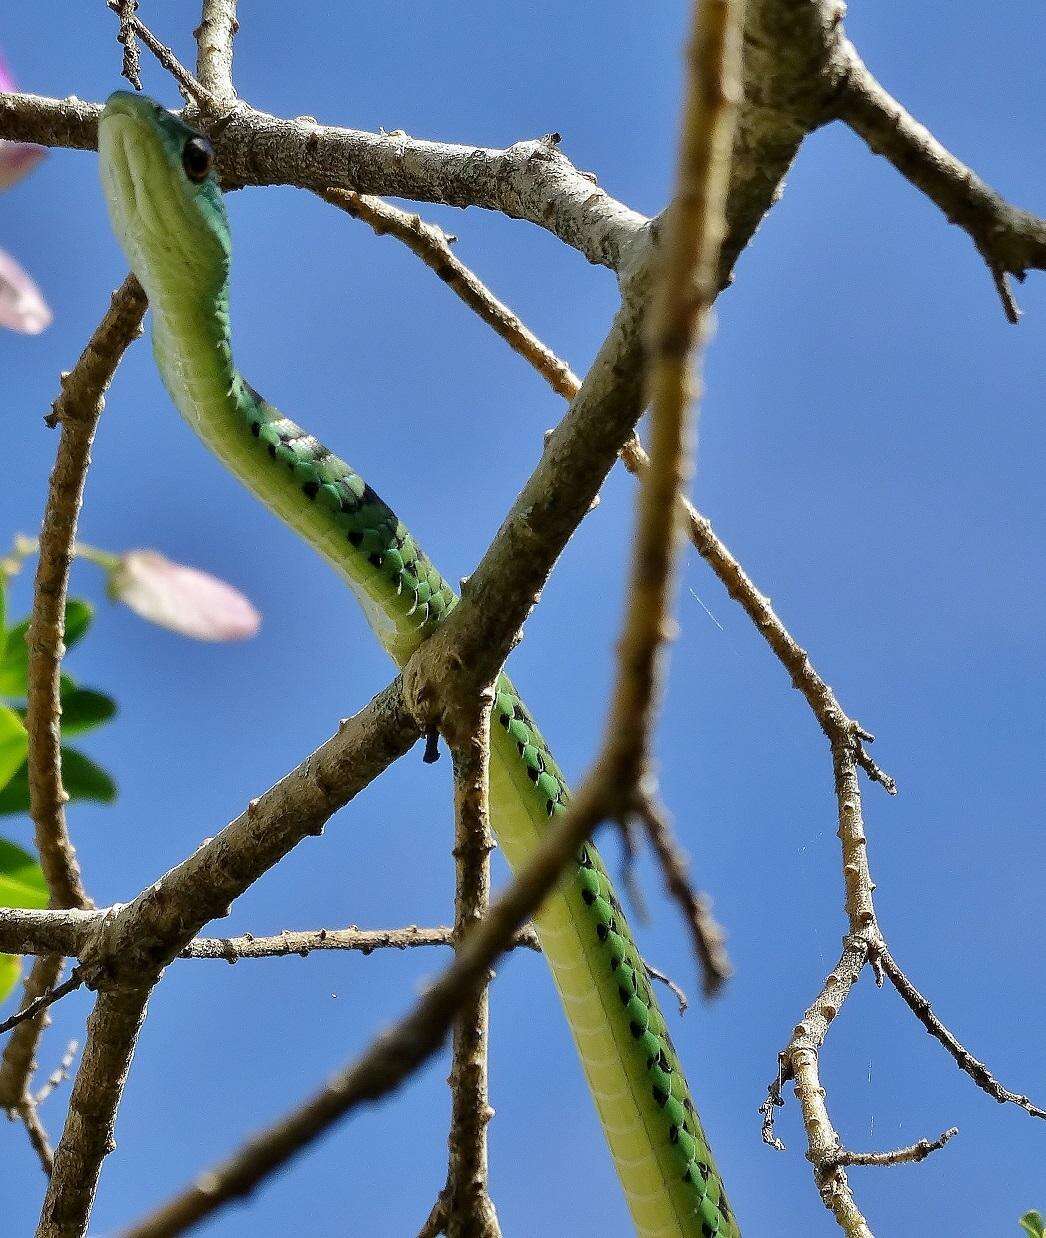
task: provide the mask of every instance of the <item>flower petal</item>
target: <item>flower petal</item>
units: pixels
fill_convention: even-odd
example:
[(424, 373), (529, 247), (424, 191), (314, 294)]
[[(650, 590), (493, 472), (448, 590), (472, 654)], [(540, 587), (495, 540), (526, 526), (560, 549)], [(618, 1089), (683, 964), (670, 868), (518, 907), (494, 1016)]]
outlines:
[(0, 191), (9, 188), (31, 171), (46, 153), (44, 148), (36, 145), (0, 140)]
[[(0, 140), (0, 190), (8, 188), (22, 178), (38, 163), (45, 153), (44, 148), (36, 145), (4, 140)], [(0, 91), (12, 91), (16, 89), (15, 82), (1, 56), (0, 59)]]
[(162, 627), (196, 639), (207, 641), (225, 641), (245, 639), (255, 635), (260, 625), (261, 616), (246, 597), (231, 585), (209, 574), (171, 561), (151, 549), (126, 552), (109, 578), (109, 594), (124, 603), (142, 617)]
[(53, 316), (35, 283), (19, 264), (4, 251), (0, 250), (0, 325), (22, 333), (31, 335), (41, 333), (51, 322)]

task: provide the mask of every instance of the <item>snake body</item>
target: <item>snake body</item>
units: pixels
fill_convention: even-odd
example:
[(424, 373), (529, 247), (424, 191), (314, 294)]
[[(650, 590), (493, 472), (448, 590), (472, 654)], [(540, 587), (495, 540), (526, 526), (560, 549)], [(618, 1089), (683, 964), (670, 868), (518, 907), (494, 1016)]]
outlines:
[[(452, 590), (393, 511), (351, 467), (257, 394), (235, 368), (230, 347), (228, 297), (231, 236), (207, 141), (174, 115), (144, 96), (114, 92), (102, 113), (99, 131), (100, 170), (114, 230), (149, 299), (153, 317), (153, 349), (161, 376), (176, 406), (204, 442), (245, 485), (338, 571), (357, 596), (379, 640), (400, 667), (457, 604)], [(639, 1235), (647, 1238), (735, 1238), (739, 1233), (674, 1047), (619, 901), (596, 849), (583, 845), (557, 891), (547, 900), (536, 922)], [(522, 864), (549, 823), (565, 811), (570, 796), (564, 778), (536, 724), (506, 674), (498, 679), (492, 716), (490, 792), (493, 828), (511, 866)]]

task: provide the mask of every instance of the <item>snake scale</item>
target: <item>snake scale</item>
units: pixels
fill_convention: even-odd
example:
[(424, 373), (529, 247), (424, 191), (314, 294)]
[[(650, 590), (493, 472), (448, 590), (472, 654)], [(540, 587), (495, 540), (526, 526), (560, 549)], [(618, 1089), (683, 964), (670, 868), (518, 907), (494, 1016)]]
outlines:
[[(114, 232), (150, 300), (154, 356), (175, 405), (202, 440), (249, 489), (336, 569), (356, 594), (377, 637), (400, 667), (455, 606), (457, 597), (394, 512), (353, 469), (261, 397), (238, 372), (233, 362), (229, 331), (230, 233), (210, 147), (205, 138), (149, 98), (119, 90), (108, 99), (98, 128), (101, 176)], [(638, 1232), (644, 1238), (736, 1238), (739, 1233), (679, 1060), (619, 901), (596, 849), (588, 843), (539, 915), (537, 925)], [(536, 724), (506, 674), (497, 681), (491, 731), (491, 823), (511, 867), (522, 864), (549, 823), (565, 811), (570, 797), (564, 778)]]

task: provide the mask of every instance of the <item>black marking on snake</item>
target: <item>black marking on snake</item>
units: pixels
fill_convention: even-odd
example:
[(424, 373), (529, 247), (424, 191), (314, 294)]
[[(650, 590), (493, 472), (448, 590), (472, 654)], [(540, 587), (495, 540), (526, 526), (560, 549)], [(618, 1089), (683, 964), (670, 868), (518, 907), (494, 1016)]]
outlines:
[(686, 1183), (691, 1184), (693, 1183), (693, 1178), (689, 1166), (684, 1172), (682, 1176), (682, 1180)]
[(629, 1024), (629, 1029), (633, 1038), (638, 1039), (644, 1034), (645, 1030), (640, 1024), (633, 1020)]
[(596, 927), (596, 931), (597, 937), (601, 943), (605, 942), (609, 934), (609, 926), (600, 922)]
[(679, 1127), (675, 1124), (671, 1124), (669, 1130), (669, 1139), (672, 1144), (677, 1144), (679, 1137)]
[(383, 555), (378, 552), (373, 552), (368, 557), (368, 561), (375, 567), (380, 569), (383, 565), (384, 559)]
[(260, 433), (260, 423), (258, 420), (254, 420), (251, 424), (251, 432), (254, 437), (259, 437)]
[(275, 460), (276, 456), (276, 448), (274, 444), (269, 444), (267, 448), (268, 453), (271, 459)]
[(527, 774), (531, 781), (536, 783), (539, 776), (539, 771), (536, 769), (528, 766), (527, 770)]
[[(667, 1103), (668, 1097), (668, 1093), (655, 1084), (652, 1088), (652, 1095), (659, 1107), (664, 1107)], [(676, 1136), (678, 1139), (678, 1131), (673, 1125), (672, 1129), (676, 1129)]]
[(706, 1182), (711, 1174), (710, 1166), (702, 1161), (697, 1161), (698, 1169), (701, 1176)]
[(591, 906), (595, 899), (595, 893), (589, 889), (582, 889), (582, 898), (586, 905)]
[[(507, 729), (510, 723), (510, 715), (506, 713), (502, 713), (499, 717), (500, 724), (506, 729)], [(405, 569), (406, 571), (406, 564)]]
[(305, 496), (311, 500), (315, 500), (319, 490), (319, 483), (315, 481), (309, 481), (302, 485), (301, 489)]
[(347, 534), (347, 539), (354, 547), (358, 547), (362, 544), (363, 538), (363, 533), (359, 530), (352, 530)]

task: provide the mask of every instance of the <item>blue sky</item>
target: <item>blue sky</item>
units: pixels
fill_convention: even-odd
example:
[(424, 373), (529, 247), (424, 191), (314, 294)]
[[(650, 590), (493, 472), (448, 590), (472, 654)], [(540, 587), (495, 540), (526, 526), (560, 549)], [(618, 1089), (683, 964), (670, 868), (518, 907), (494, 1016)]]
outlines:
[[(1009, 327), (970, 241), (847, 131), (835, 126), (810, 140), (720, 305), (701, 422), (695, 496), (855, 716), (879, 735), (876, 756), (900, 781), (898, 799), (867, 789), (866, 813), (880, 917), (896, 957), (955, 1031), (1011, 1087), (1046, 1097), (1042, 977), (1044, 489), (1043, 353), (1046, 277), (1018, 289), (1026, 320)], [(82, 526), (85, 539), (113, 550), (149, 545), (238, 583), (265, 613), (261, 636), (242, 647), (202, 647), (154, 629), (105, 602), (95, 570), (78, 567), (74, 586), (100, 605), (96, 634), (70, 658), (70, 671), (120, 700), (119, 720), (84, 745), (119, 775), (119, 804), (73, 811), (72, 828), (95, 900), (125, 900), (213, 833), (387, 681), (391, 671), (338, 580), (222, 471), (174, 414), (142, 342), (119, 371), (99, 435)], [(737, 975), (714, 1006), (697, 1002), (673, 1030), (745, 1232), (798, 1237), (835, 1231), (811, 1183), (794, 1099), (779, 1120), (785, 1155), (762, 1147), (757, 1110), (782, 1043), (834, 960), (844, 931), (829, 755), (804, 701), (702, 563), (689, 556), (679, 601), (682, 625), (659, 742), (663, 793), (727, 931)], [(394, 503), (450, 579), (476, 564), (562, 409), (557, 398), (404, 249), (293, 188), (233, 194), (235, 335), (239, 364), (266, 396), (351, 460)], [(664, 204), (672, 166), (685, 5), (607, 2), (597, 22), (583, 6), (354, 6), (295, 24), (284, 5), (245, 6), (235, 76), (246, 99), (279, 114), (497, 146), (558, 129), (567, 153), (617, 197), (650, 214)], [(420, 953), (173, 965), (154, 997), (104, 1173), (91, 1233), (109, 1234), (283, 1111), (405, 1009), (444, 956)], [(864, 977), (830, 1036), (822, 1067), (837, 1128), (854, 1148), (893, 1146), (961, 1127), (949, 1148), (920, 1166), (852, 1172), (852, 1183), (876, 1233), (1015, 1233), (1020, 1212), (1046, 1203), (1046, 1127), (976, 1091), (899, 1003)], [(529, 954), (503, 963), (492, 993), (492, 1187), (506, 1234), (627, 1236), (631, 1229), (544, 965)], [(1046, 212), (1045, 85), (1027, 53), (1042, 37), (1039, 5), (948, 4), (853, 6), (847, 27), (872, 70), (946, 143), (1016, 203)], [(0, 541), (36, 527), (55, 440), (40, 419), (126, 268), (107, 227), (93, 153), (57, 152), (0, 203), (0, 243), (34, 273), (56, 315), (42, 337), (0, 336), (6, 475), (0, 495)], [(223, 931), (446, 921), (451, 909), (449, 762), (429, 768), (411, 754), (239, 902)], [(252, 1199), (201, 1233), (401, 1236), (417, 1230), (444, 1175), (445, 1059), (387, 1102), (345, 1124)], [(619, 475), (569, 546), (511, 668), (564, 767), (576, 780), (593, 754), (603, 714), (632, 518), (632, 481)], [(581, 372), (604, 335), (616, 300), (613, 279), (534, 227), (484, 214), (423, 208), (459, 236), (458, 254)], [(113, 16), (104, 7), (48, 1), (6, 12), (0, 44), (25, 89), (100, 100), (120, 84)], [(5, 1129), (2, 1203), (11, 1234), (31, 1233), (43, 1186), (25, 1139)], [(679, 920), (644, 862), (653, 920), (641, 934), (646, 954), (695, 990)], [(188, 60), (198, 5), (183, 0), (141, 13)], [(82, 1028), (85, 998), (61, 1005), (41, 1058), (47, 1071)], [(175, 106), (173, 85), (143, 53), (145, 88)], [(43, 1108), (56, 1134), (68, 1089)], [(10, 821), (2, 831), (24, 842), (29, 824)], [(11, 609), (29, 605), (23, 578)]]

